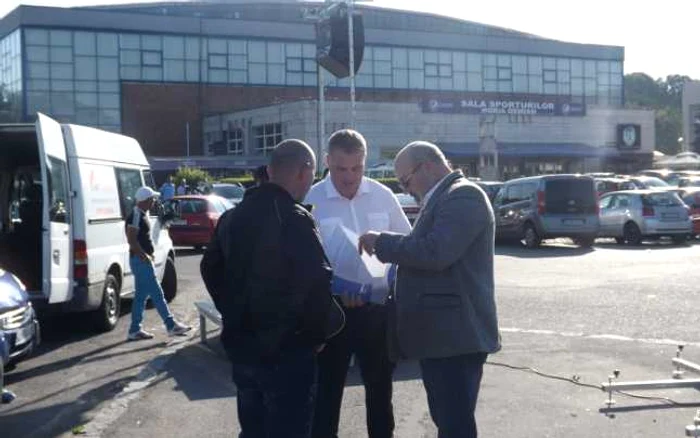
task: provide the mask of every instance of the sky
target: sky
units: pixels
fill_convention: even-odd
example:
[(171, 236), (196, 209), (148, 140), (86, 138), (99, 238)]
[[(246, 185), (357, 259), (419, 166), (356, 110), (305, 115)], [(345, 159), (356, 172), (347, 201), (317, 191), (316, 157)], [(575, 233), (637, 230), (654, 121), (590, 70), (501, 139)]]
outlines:
[[(672, 74), (686, 75), (700, 80), (700, 55), (691, 46), (691, 41), (697, 40), (691, 29), (697, 29), (697, 14), (700, 10), (700, 2), (693, 0), (640, 1), (636, 0), (491, 0), (483, 1), (452, 0), (375, 0), (366, 3), (374, 6), (419, 11), (443, 15), (513, 29), (551, 39), (580, 43), (625, 46), (625, 73), (642, 72), (656, 78), (663, 78)], [(146, 0), (0, 0), (0, 16), (4, 16), (20, 4), (60, 7), (150, 2)]]

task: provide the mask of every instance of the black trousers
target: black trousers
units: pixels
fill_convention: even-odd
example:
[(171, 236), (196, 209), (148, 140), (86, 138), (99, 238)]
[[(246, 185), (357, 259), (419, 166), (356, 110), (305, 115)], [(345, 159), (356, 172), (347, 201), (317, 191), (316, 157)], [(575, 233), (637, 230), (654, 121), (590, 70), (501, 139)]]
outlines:
[(355, 354), (365, 389), (368, 434), (369, 438), (389, 438), (393, 436), (394, 422), (392, 399), (392, 376), (395, 365), (389, 359), (386, 346), (387, 312), (385, 306), (369, 304), (358, 308), (346, 309), (346, 327), (338, 336), (330, 340), (318, 357), (318, 384), (312, 438), (337, 438), (338, 426), (343, 393), (351, 355)]

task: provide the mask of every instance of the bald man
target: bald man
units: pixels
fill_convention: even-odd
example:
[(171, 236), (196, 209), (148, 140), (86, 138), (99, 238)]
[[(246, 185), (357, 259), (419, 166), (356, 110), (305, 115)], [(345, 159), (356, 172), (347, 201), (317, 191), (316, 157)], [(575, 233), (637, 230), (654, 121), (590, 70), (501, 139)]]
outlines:
[(232, 363), (232, 376), (237, 388), (238, 415), (243, 437), (288, 438), (304, 438), (309, 437), (314, 405), (316, 373), (316, 355), (332, 330), (328, 323), (333, 303), (331, 296), (332, 271), (323, 251), (314, 220), (307, 208), (300, 204), (311, 187), (317, 161), (310, 147), (301, 140), (285, 140), (279, 144), (271, 154), (268, 166), (269, 181), (247, 191), (241, 204), (223, 215), (201, 262), (201, 273), (207, 288), (223, 318), (222, 343)]

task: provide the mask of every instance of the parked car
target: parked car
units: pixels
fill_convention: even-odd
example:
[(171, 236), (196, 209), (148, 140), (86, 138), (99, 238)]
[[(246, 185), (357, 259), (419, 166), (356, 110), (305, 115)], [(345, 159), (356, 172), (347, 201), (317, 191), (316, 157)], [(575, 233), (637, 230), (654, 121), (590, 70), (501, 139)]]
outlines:
[(662, 190), (671, 186), (668, 183), (658, 177), (641, 175), (629, 177), (629, 181), (635, 184), (637, 189), (643, 189)]
[(694, 237), (700, 236), (700, 187), (688, 187), (684, 188), (680, 188), (676, 191), (688, 208), (689, 206), (692, 225), (692, 233)]
[(519, 239), (529, 248), (538, 247), (543, 239), (564, 237), (571, 238), (576, 244), (587, 247), (593, 244), (599, 230), (598, 206), (594, 180), (586, 175), (549, 175), (515, 179), (505, 182), (494, 201), (494, 210), (496, 217), (496, 237), (501, 240), (510, 239)]
[[(84, 312), (99, 330), (108, 331), (116, 327), (120, 314), (120, 299), (134, 294), (134, 279), (128, 261), (128, 244), (124, 230), (124, 220), (134, 207), (134, 194), (139, 187), (146, 185), (154, 186), (149, 163), (139, 143), (133, 138), (90, 127), (60, 123), (42, 114), (38, 114), (36, 124), (0, 125), (3, 140), (0, 144), (0, 264), (22, 280), (35, 307), (49, 306), (61, 312)], [(175, 253), (164, 223), (153, 217), (153, 234), (156, 245), (154, 257), (157, 274), (168, 300), (172, 300), (176, 293)]]
[(170, 225), (170, 236), (174, 244), (178, 246), (192, 246), (198, 250), (209, 243), (212, 237), (220, 216), (233, 206), (227, 199), (214, 195), (184, 195), (175, 197), (170, 202), (179, 218), (173, 220)]
[(684, 243), (692, 233), (692, 223), (690, 219), (690, 209), (683, 202), (676, 192), (662, 191), (648, 190), (632, 190), (608, 193), (600, 199), (600, 237), (613, 237), (620, 244), (628, 243), (634, 245), (639, 245), (644, 239), (657, 239), (661, 237), (670, 237), (677, 243)]
[(418, 216), (420, 209), (420, 207), (413, 197), (411, 195), (404, 193), (398, 193), (396, 195), (403, 210), (409, 220), (409, 222), (413, 225)]
[(484, 190), (492, 204), (499, 191), (503, 186), (504, 183), (500, 181), (476, 181), (475, 183), (481, 187)]
[(40, 342), (40, 334), (39, 323), (25, 286), (20, 279), (10, 272), (0, 268), (0, 333), (4, 337), (8, 350), (8, 360), (5, 364), (13, 364), (30, 355)]
[(654, 169), (652, 170), (643, 170), (637, 173), (640, 175), (643, 175), (656, 177), (665, 181), (671, 186), (678, 186), (681, 179), (688, 177), (696, 177), (700, 176), (700, 172), (693, 170), (682, 170), (660, 169)]
[(595, 177), (596, 191), (599, 197), (603, 195), (603, 194), (615, 191), (635, 189), (636, 185), (632, 182), (625, 178), (611, 177)]
[(700, 187), (700, 177), (696, 176), (684, 176), (679, 179), (677, 184), (679, 188), (690, 187)]
[(231, 202), (235, 206), (241, 202), (245, 193), (245, 188), (237, 184), (217, 183), (212, 184), (211, 193), (226, 199)]

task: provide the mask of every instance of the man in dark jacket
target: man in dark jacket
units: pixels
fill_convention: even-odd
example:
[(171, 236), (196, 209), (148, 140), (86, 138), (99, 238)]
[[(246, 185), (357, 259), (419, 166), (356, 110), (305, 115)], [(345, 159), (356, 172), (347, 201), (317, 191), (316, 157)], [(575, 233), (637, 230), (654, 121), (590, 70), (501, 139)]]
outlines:
[(233, 379), (238, 389), (237, 404), (242, 436), (251, 438), (264, 437), (304, 438), (309, 436), (313, 412), (316, 376), (316, 354), (321, 348), (327, 336), (332, 301), (330, 287), (332, 271), (323, 251), (313, 218), (307, 209), (299, 203), (306, 195), (313, 181), (316, 164), (314, 153), (307, 144), (299, 140), (284, 140), (272, 152), (268, 168), (270, 181), (247, 191), (242, 202), (221, 217), (214, 236), (201, 261), (201, 273), (208, 290), (223, 318), (222, 343), (232, 363)]

